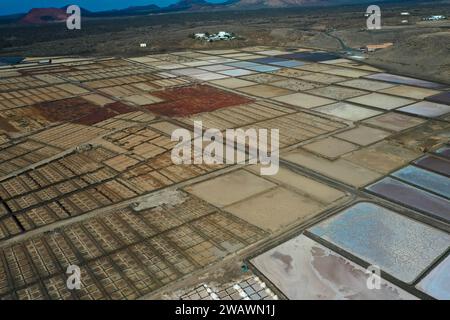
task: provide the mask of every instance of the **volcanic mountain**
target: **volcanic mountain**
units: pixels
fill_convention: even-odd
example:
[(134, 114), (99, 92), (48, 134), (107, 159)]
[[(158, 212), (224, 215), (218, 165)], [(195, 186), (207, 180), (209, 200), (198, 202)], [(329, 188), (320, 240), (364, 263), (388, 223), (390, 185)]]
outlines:
[[(102, 11), (91, 11), (81, 8), (81, 13), (83, 17), (99, 18), (104, 17), (127, 16), (146, 15), (150, 14), (191, 11), (226, 10), (241, 10), (267, 8), (299, 7), (304, 6), (339, 5), (371, 2), (374, 0), (229, 0), (219, 3), (212, 3), (207, 0), (179, 0), (179, 1), (166, 7), (162, 7), (152, 4), (140, 6), (132, 6), (127, 8)], [(67, 17), (66, 10), (67, 6), (60, 8), (35, 8), (26, 14), (6, 16), (0, 17), (0, 20), (10, 19), (12, 22), (18, 19), (20, 23), (31, 24), (40, 24), (65, 21)], [(414, 0), (396, 0), (401, 2), (416, 1)], [(378, 2), (393, 1), (391, 0), (378, 0)]]
[(27, 13), (20, 21), (20, 23), (29, 24), (44, 24), (52, 22), (65, 22), (68, 16), (65, 10), (58, 8), (34, 8)]
[(318, 5), (328, 3), (329, 5), (330, 1), (326, 0), (241, 0), (232, 5), (232, 7), (241, 8), (247, 8), (270, 7), (278, 7), (276, 8), (285, 7), (290, 7), (308, 5)]
[(218, 9), (222, 8), (226, 9), (229, 4), (234, 3), (240, 0), (232, 0), (221, 3), (211, 3), (207, 1), (203, 0), (180, 0), (180, 1), (165, 8), (164, 7), (164, 11), (196, 11), (212, 9)]

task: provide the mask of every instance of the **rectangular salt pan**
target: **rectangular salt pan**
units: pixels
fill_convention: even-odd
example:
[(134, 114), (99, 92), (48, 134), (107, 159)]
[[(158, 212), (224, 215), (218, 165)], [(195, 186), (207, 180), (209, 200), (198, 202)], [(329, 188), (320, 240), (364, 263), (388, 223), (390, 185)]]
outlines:
[(446, 146), (444, 147), (442, 147), (436, 151), (436, 153), (450, 160), (450, 147)]
[(426, 277), (422, 279), (416, 287), (420, 290), (437, 299), (444, 300), (450, 300), (450, 256), (447, 256), (447, 258), (435, 267)]
[(445, 220), (446, 222), (450, 222), (450, 202), (446, 199), (414, 187), (397, 180), (387, 177), (365, 188), (376, 194), (395, 202), (425, 213), (429, 214), (430, 216)]
[(435, 118), (446, 114), (450, 112), (450, 106), (442, 104), (426, 101), (420, 101), (422, 102), (415, 103), (398, 109), (398, 111), (429, 118)]
[(391, 174), (393, 176), (408, 183), (422, 188), (435, 193), (446, 198), (450, 198), (450, 178), (414, 166), (408, 166)]
[(442, 231), (372, 203), (361, 202), (310, 228), (309, 232), (329, 242), (372, 265), (377, 265), (384, 271), (405, 282), (412, 283), (438, 258), (449, 248), (450, 240), (450, 235)]
[(383, 279), (380, 284), (380, 289), (374, 290), (369, 289), (367, 285), (368, 274), (364, 268), (325, 247), (302, 234), (281, 244), (251, 260), (252, 264), (280, 290), (288, 299), (309, 300), (333, 299), (350, 300), (379, 300), (416, 299), (415, 297)]
[(446, 87), (445, 85), (419, 79), (385, 73), (379, 73), (371, 75), (364, 77), (366, 78), (384, 81), (395, 83), (411, 85), (421, 87), (433, 89), (442, 89)]
[(450, 162), (440, 158), (432, 156), (427, 155), (415, 161), (414, 163), (419, 166), (426, 169), (442, 174), (449, 176), (450, 176)]

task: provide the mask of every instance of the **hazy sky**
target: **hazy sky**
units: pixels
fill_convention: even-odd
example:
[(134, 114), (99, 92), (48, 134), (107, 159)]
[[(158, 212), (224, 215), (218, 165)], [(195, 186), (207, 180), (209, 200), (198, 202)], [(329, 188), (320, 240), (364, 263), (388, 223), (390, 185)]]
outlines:
[[(71, 4), (75, 4), (92, 11), (100, 11), (112, 9), (125, 8), (131, 6), (154, 4), (161, 6), (166, 6), (178, 2), (178, 0), (0, 0), (0, 15), (5, 15), (9, 14), (26, 12), (33, 7), (62, 7)], [(206, 0), (209, 2), (224, 2), (224, 0)]]

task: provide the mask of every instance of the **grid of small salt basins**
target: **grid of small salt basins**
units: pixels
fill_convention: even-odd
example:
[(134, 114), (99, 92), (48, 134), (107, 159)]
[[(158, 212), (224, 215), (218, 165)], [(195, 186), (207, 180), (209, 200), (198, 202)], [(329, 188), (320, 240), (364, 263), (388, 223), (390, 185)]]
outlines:
[(70, 87), (66, 88), (62, 85), (57, 83), (61, 83), (64, 81), (52, 76), (43, 77), (23, 76), (0, 79), (0, 110), (8, 110), (46, 101), (58, 100), (74, 96), (70, 91)]
[(280, 148), (291, 146), (299, 143), (331, 132), (338, 131), (348, 126), (345, 123), (332, 120), (309, 113), (295, 110), (273, 102), (262, 101), (258, 101), (254, 103), (225, 108), (181, 118), (174, 118), (177, 120), (191, 126), (196, 121), (201, 121), (204, 128), (215, 128), (222, 130), (240, 128), (244, 130), (252, 128), (257, 130), (264, 129), (270, 130), (275, 128), (279, 130), (279, 144)]
[[(128, 208), (113, 210), (101, 215), (59, 228), (47, 233), (3, 247), (0, 253), (0, 299), (134, 299), (147, 294), (186, 275), (221, 259), (227, 255), (259, 240), (266, 235), (263, 231), (192, 196), (179, 192), (182, 201), (176, 205), (163, 205), (155, 208), (136, 211)], [(81, 289), (69, 291), (66, 284), (66, 270), (69, 265), (78, 265), (81, 269)]]
[(25, 140), (25, 141), (13, 144), (11, 143), (1, 145), (2, 149), (0, 153), (0, 175), (2, 176), (21, 169), (56, 155), (62, 151), (60, 148), (46, 145), (37, 141)]
[[(407, 181), (401, 167), (420, 156), (419, 148), (410, 148), (408, 136), (420, 147), (432, 140), (440, 143), (444, 134), (433, 134), (445, 130), (450, 110), (447, 87), (441, 84), (385, 73), (381, 70), (331, 54), (304, 49), (287, 50), (257, 47), (238, 50), (215, 50), (155, 55), (130, 59), (101, 59), (69, 62), (0, 71), (7, 77), (0, 80), (0, 116), (8, 120), (0, 122), (3, 131), (29, 133), (28, 139), (14, 140), (8, 135), (1, 135), (1, 175), (24, 171), (0, 181), (0, 238), (6, 239), (25, 232), (79, 215), (184, 181), (221, 168), (202, 166), (176, 167), (170, 160), (170, 132), (180, 125), (190, 128), (193, 120), (202, 120), (204, 128), (280, 128), (280, 147), (291, 146), (313, 138), (319, 138), (281, 156), (285, 160), (353, 187), (363, 187), (391, 173), (391, 178), (447, 201), (449, 196), (417, 184), (422, 180)], [(2, 298), (136, 298), (180, 277), (179, 269), (193, 270), (188, 263), (198, 266), (217, 260), (203, 255), (194, 258), (194, 253), (173, 242), (171, 237), (164, 235), (163, 240), (152, 240), (149, 258), (163, 269), (138, 269), (141, 258), (135, 251), (116, 257), (102, 254), (115, 251), (99, 240), (104, 229), (112, 232), (112, 226), (96, 222), (101, 216), (90, 225), (91, 217), (78, 225), (81, 231), (65, 231), (72, 226), (62, 228), (64, 248), (52, 248), (47, 234), (41, 236), (45, 250), (54, 259), (50, 266), (43, 267), (26, 241), (3, 257)], [(449, 274), (445, 246), (448, 234), (429, 229), (378, 205), (361, 204), (342, 212), (368, 213), (368, 220), (380, 224), (372, 212), (384, 214), (388, 223), (373, 231), (397, 238), (402, 243), (420, 233), (428, 236), (413, 249), (407, 246), (392, 249), (412, 253), (405, 256), (418, 266), (407, 269), (403, 279), (396, 269), (385, 268), (391, 261), (378, 261), (377, 247), (362, 249), (375, 251), (361, 260), (379, 263), (383, 271), (392, 276), (393, 283), (384, 282), (380, 297), (409, 298), (421, 292), (440, 299), (449, 291), (438, 287), (443, 275)], [(358, 264), (361, 251), (347, 243), (335, 245), (328, 234), (314, 236), (311, 228), (305, 239), (298, 239), (306, 247), (299, 260), (308, 259), (317, 251), (326, 253), (313, 259), (328, 257), (339, 265), (348, 263), (355, 268), (351, 277), (365, 281), (364, 270)], [(82, 262), (87, 288), (80, 294), (66, 291), (63, 256), (66, 252)], [(76, 114), (57, 123), (47, 117), (53, 110), (38, 118), (35, 111), (62, 106), (61, 101), (94, 111), (88, 114)], [(438, 151), (414, 162), (415, 174), (419, 168), (444, 176), (439, 164), (447, 158)], [(206, 224), (195, 225), (202, 239), (208, 239), (207, 231), (226, 236), (228, 228), (217, 220), (213, 229)], [(408, 224), (415, 231), (406, 240), (388, 226), (389, 221), (394, 225)], [(334, 291), (343, 281), (325, 292), (310, 287), (311, 297), (343, 297)], [(150, 237), (174, 224), (169, 215), (159, 218), (161, 226), (151, 226)], [(190, 225), (182, 228), (177, 236), (189, 243), (198, 239)], [(232, 214), (218, 213), (251, 227), (247, 222), (239, 220), (243, 209), (238, 204), (230, 206)], [(377, 297), (363, 288), (351, 288), (349, 297)], [(65, 151), (69, 152), (31, 170), (25, 168)], [(94, 140), (97, 146), (90, 150), (71, 151), (75, 147)], [(427, 243), (439, 237), (443, 239), (436, 248), (427, 253)], [(128, 241), (106, 233), (111, 246)], [(286, 297), (303, 297), (282, 289), (283, 284), (272, 280)], [(172, 253), (183, 261), (180, 268), (170, 266)], [(358, 234), (366, 226), (350, 218)], [(273, 255), (275, 263), (286, 261), (283, 255)], [(173, 119), (160, 122), (153, 122), (158, 115)], [(434, 218), (435, 213), (409, 205)], [(398, 256), (389, 254), (386, 259), (398, 260)], [(277, 196), (286, 196), (287, 192), (278, 190)], [(179, 108), (189, 103), (189, 112)], [(75, 243), (80, 239), (87, 241), (87, 245)], [(130, 215), (136, 215), (131, 209), (123, 209)], [(50, 236), (60, 236), (58, 228)], [(168, 106), (177, 112), (167, 114)], [(323, 270), (313, 270), (313, 274), (322, 274)], [(221, 250), (218, 239), (213, 245)], [(120, 235), (140, 233), (127, 231)], [(332, 253), (338, 245), (343, 249)], [(438, 266), (432, 270), (430, 261)], [(412, 285), (421, 291), (411, 291)], [(356, 125), (348, 128), (348, 121)], [(22, 280), (30, 275), (33, 280)], [(168, 275), (163, 282), (161, 274)], [(14, 261), (21, 261), (15, 268)], [(222, 247), (231, 250), (228, 244)]]
[[(109, 190), (103, 191), (104, 197), (94, 197), (87, 195), (94, 187), (98, 190), (97, 183), (111, 183), (117, 173), (106, 168), (101, 172), (105, 176), (95, 177), (86, 187), (86, 194), (71, 194), (72, 198), (59, 200), (56, 204), (52, 201), (62, 194), (52, 190), (50, 197), (44, 192), (45, 196), (35, 193), (41, 190), (29, 190), (21, 194), (17, 194), (14, 199), (9, 195), (4, 194), (5, 207), (14, 215), (5, 221), (18, 224), (18, 228), (4, 228), (3, 233), (7, 236), (11, 236), (21, 229), (27, 230), (56, 221), (62, 217), (77, 215), (94, 209), (100, 206), (121, 201), (121, 197), (111, 197)], [(133, 156), (120, 154), (104, 163), (118, 171), (134, 166), (136, 170), (130, 169), (122, 175), (126, 183), (122, 180), (117, 187), (128, 196), (140, 194), (171, 183), (180, 180), (193, 177), (197, 174), (205, 172), (204, 169), (196, 167), (192, 173), (169, 165), (169, 152), (162, 155), (153, 165), (148, 163), (140, 164), (137, 163), (152, 155), (158, 155), (166, 149), (156, 146), (151, 150), (143, 144), (137, 146), (133, 145)], [(295, 121), (286, 118), (273, 120), (277, 123), (261, 123), (262, 127), (282, 126), (282, 146), (292, 144), (331, 131), (342, 128), (343, 124), (305, 113), (298, 112), (292, 115), (301, 124), (296, 126)], [(76, 145), (108, 133), (99, 129), (82, 130), (77, 124), (68, 123), (38, 133), (31, 136), (32, 139), (65, 149)], [(281, 113), (292, 113), (292, 110), (273, 104), (268, 108), (264, 108), (264, 103), (260, 102), (258, 110), (257, 104), (252, 112), (256, 115), (251, 116), (248, 111), (244, 116), (244, 121), (234, 123), (243, 125), (261, 119), (257, 114), (263, 111), (271, 110), (265, 118), (277, 117)], [(50, 202), (55, 208), (48, 213), (48, 206), (38, 206), (44, 199)], [(113, 135), (125, 140), (126, 133), (118, 132)], [(96, 69), (96, 65), (88, 64), (83, 67), (91, 71)], [(103, 87), (101, 82), (96, 82), (95, 87)], [(314, 125), (303, 130), (302, 126), (309, 126), (309, 122)], [(48, 187), (49, 182), (42, 182), (42, 186)], [(137, 141), (144, 139), (138, 135)], [(131, 191), (127, 188), (131, 182)], [(142, 81), (139, 78), (132, 81)], [(126, 148), (125, 152), (132, 152)], [(58, 214), (53, 211), (57, 208)], [(164, 172), (160, 172), (161, 167)]]
[(85, 65), (72, 67), (73, 70), (65, 72), (59, 73), (59, 77), (69, 81), (74, 81), (83, 82), (97, 80), (139, 75), (153, 72), (154, 68), (137, 65), (123, 60), (115, 59), (113, 60), (107, 60)]
[(260, 279), (249, 271), (247, 271), (245, 276), (235, 281), (217, 285), (218, 284), (211, 285), (204, 283), (185, 293), (180, 296), (180, 300), (277, 300), (278, 296)]
[(170, 150), (176, 144), (166, 136), (142, 125), (121, 130), (106, 136), (104, 142), (113, 144), (120, 154), (100, 146), (89, 150), (76, 151), (32, 169), (23, 172), (0, 182), (0, 190), (2, 202), (2, 213), (0, 220), (1, 238), (8, 238), (27, 231), (113, 204), (177, 183), (220, 169), (224, 165), (194, 165), (178, 166), (172, 163)]
[[(102, 94), (93, 93), (98, 86), (102, 87), (102, 83), (88, 80), (105, 78), (105, 71), (108, 76), (106, 80), (116, 85), (133, 84), (140, 93), (150, 90), (171, 86), (189, 83), (189, 81), (181, 78), (173, 79), (156, 75), (153, 69), (138, 64), (116, 59), (110, 60), (90, 60), (78, 63), (68, 63), (57, 66), (40, 67), (32, 66), (15, 71), (2, 71), (6, 78), (0, 80), (0, 100), (6, 104), (0, 112), (0, 131), (16, 136), (31, 134), (28, 139), (24, 138), (4, 141), (10, 143), (2, 145), (1, 166), (1, 175), (9, 174), (53, 156), (69, 148), (75, 147), (121, 126), (125, 127), (136, 122), (149, 122), (155, 117), (123, 103), (118, 103)], [(87, 81), (85, 85), (75, 85), (66, 81), (73, 76), (76, 81)], [(87, 79), (76, 78), (82, 73), (90, 75)], [(93, 124), (100, 128), (88, 127)], [(54, 74), (55, 69), (61, 71)], [(54, 127), (62, 122), (66, 123)]]
[[(5, 104), (2, 109), (7, 110), (12, 108), (32, 105), (41, 102), (58, 100), (89, 92), (82, 88), (94, 88), (105, 87), (111, 85), (126, 85), (132, 83), (154, 82), (155, 87), (172, 85), (170, 81), (166, 80), (167, 75), (160, 74), (156, 74), (155, 69), (150, 67), (118, 59), (113, 59), (109, 60), (92, 60), (77, 64), (72, 63), (60, 64), (67, 67), (56, 74), (51, 74), (52, 66), (38, 68), (32, 67), (15, 72), (12, 76), (0, 80), (0, 102)], [(175, 83), (185, 83), (190, 81), (176, 78)], [(86, 83), (80, 87), (68, 81)], [(7, 71), (1, 74), (8, 75)]]
[(166, 70), (176, 76), (182, 75), (197, 80), (260, 98), (272, 99), (290, 104), (295, 107), (304, 108), (345, 118), (367, 118), (387, 111), (394, 110), (423, 117), (434, 118), (442, 116), (450, 112), (448, 97), (448, 86), (428, 81), (384, 73), (378, 69), (331, 54), (304, 49), (298, 49), (291, 51), (269, 50), (261, 48), (243, 50), (218, 50), (194, 52), (180, 52), (171, 54), (157, 55), (131, 59), (162, 70)]

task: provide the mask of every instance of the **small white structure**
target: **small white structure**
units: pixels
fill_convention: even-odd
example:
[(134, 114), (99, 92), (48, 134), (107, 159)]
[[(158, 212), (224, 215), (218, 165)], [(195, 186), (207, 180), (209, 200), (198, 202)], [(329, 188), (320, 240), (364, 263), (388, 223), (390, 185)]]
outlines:
[(204, 33), (195, 33), (194, 36), (195, 39), (203, 40), (207, 38), (206, 34)]
[(45, 59), (41, 60), (37, 60), (39, 61), (36, 63), (41, 64), (50, 64), (52, 63), (52, 59)]
[(401, 12), (400, 15), (403, 16), (408, 16), (411, 14), (408, 12)]
[(407, 20), (402, 20), (401, 23), (403, 24), (407, 24), (410, 22)]
[(145, 43), (141, 43), (140, 46), (142, 48), (146, 48), (147, 46), (147, 44)]
[(223, 31), (220, 31), (217, 35), (218, 38), (223, 39), (227, 39), (231, 37), (231, 34), (227, 32)]
[(235, 39), (236, 37), (231, 33), (223, 31), (219, 32), (215, 34), (201, 33), (196, 33), (194, 34), (194, 38), (198, 40), (204, 40), (209, 42), (218, 41), (225, 41)]
[(211, 41), (230, 40), (236, 38), (231, 34), (227, 32), (223, 31), (221, 31), (216, 34), (211, 35), (208, 39), (208, 41), (213, 42)]
[(423, 19), (423, 20), (428, 21), (434, 21), (445, 20), (446, 18), (446, 16), (440, 15), (434, 15), (424, 18)]

